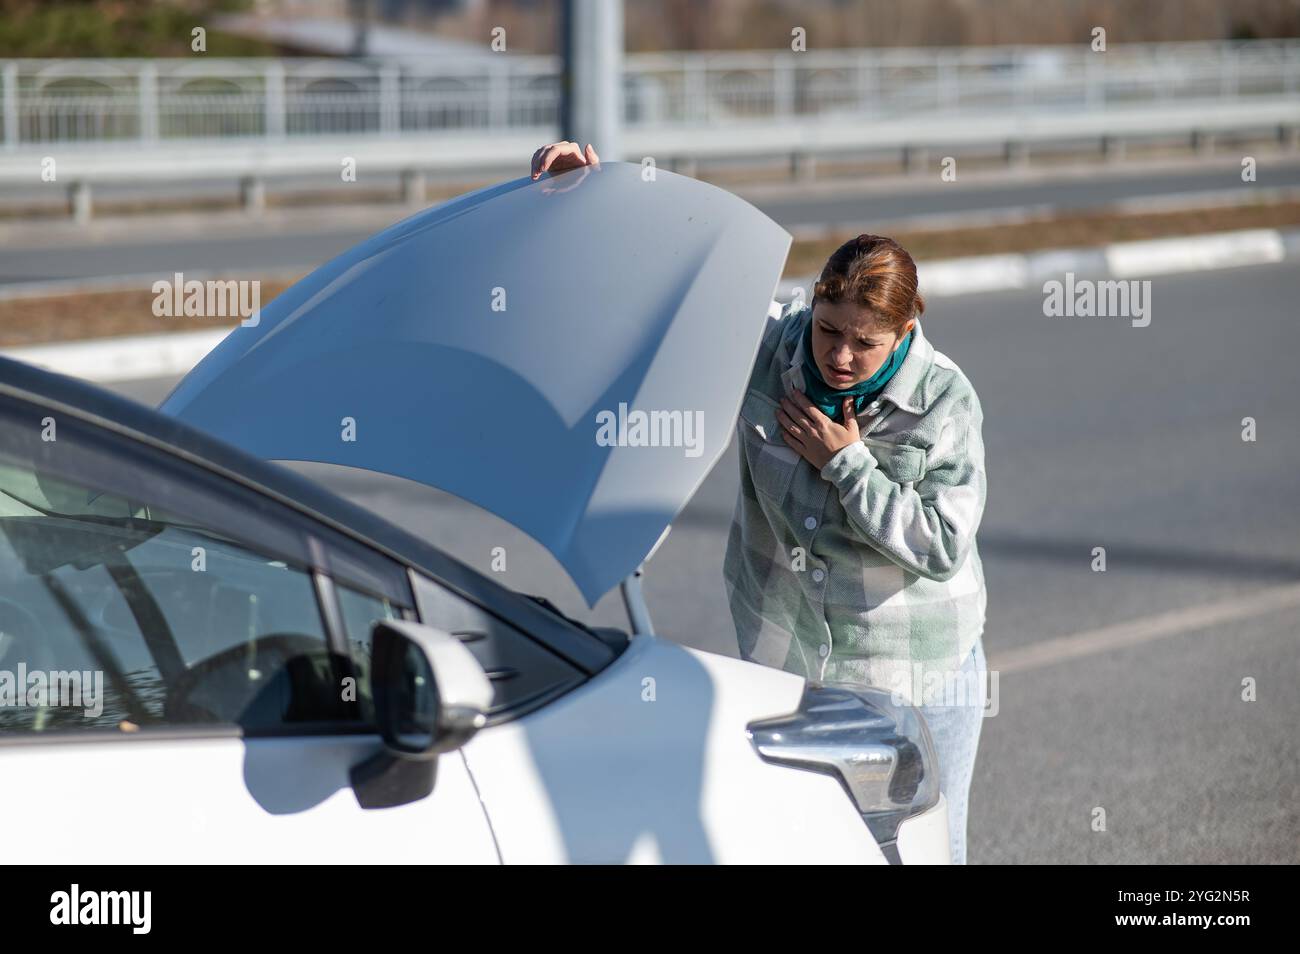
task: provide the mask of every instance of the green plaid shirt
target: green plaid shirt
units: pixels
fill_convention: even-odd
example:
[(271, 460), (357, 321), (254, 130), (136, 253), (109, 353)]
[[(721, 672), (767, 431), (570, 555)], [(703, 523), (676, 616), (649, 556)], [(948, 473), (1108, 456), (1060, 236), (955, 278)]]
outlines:
[(857, 416), (862, 440), (839, 450), (819, 472), (785, 443), (776, 414), (779, 397), (804, 388), (802, 333), (812, 311), (803, 303), (769, 316), (738, 421), (741, 487), (730, 530), (724, 565), (725, 582), (742, 658), (816, 678), (869, 684), (913, 698), (912, 686), (930, 670), (956, 668), (972, 650), (985, 625), (986, 591), (975, 539), (986, 497), (981, 405), (972, 386), (960, 369), (926, 340), (918, 319), (909, 354), (879, 397)]

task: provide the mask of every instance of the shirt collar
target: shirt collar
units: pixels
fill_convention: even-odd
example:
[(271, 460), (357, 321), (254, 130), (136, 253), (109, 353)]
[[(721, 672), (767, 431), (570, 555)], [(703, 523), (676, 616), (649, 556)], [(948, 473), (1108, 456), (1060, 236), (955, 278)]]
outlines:
[[(934, 348), (923, 335), (921, 319), (917, 318), (908, 352), (902, 364), (886, 384), (876, 402), (888, 401), (910, 413), (923, 414), (928, 408), (932, 400), (925, 387), (934, 358)], [(803, 334), (805, 323), (811, 319), (811, 308), (806, 307), (791, 317), (800, 323), (791, 332), (792, 337), (786, 339), (795, 343), (781, 376), (786, 393), (806, 390), (803, 374)]]

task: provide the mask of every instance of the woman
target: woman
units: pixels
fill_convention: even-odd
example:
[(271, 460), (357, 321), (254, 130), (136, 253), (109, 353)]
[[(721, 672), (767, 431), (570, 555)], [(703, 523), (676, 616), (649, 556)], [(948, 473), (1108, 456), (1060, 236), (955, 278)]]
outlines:
[[(862, 234), (833, 252), (814, 287), (811, 307), (797, 300), (767, 323), (739, 416), (741, 485), (724, 560), (724, 575), (741, 657), (824, 681), (847, 681), (882, 687), (922, 709), (939, 754), (940, 787), (948, 803), (953, 862), (964, 863), (968, 792), (983, 715), (985, 586), (975, 538), (986, 496), (981, 405), (966, 375), (924, 337), (919, 319), (925, 308), (911, 256), (890, 238)], [(533, 156), (533, 178), (599, 162), (593, 147), (564, 142), (543, 146)]]

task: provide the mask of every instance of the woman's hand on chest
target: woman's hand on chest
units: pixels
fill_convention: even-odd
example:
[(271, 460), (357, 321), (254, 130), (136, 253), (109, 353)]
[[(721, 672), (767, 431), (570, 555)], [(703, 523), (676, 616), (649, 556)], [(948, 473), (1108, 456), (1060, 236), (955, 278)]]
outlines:
[(861, 440), (852, 396), (842, 399), (842, 414), (845, 424), (835, 423), (809, 400), (803, 392), (796, 390), (780, 400), (777, 414), (786, 443), (819, 471), (840, 449)]

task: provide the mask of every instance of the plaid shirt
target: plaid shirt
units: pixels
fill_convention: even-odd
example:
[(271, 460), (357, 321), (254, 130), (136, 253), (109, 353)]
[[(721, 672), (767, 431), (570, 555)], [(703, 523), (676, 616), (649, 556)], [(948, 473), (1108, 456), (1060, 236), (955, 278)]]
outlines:
[(812, 311), (802, 303), (770, 314), (738, 420), (741, 484), (724, 559), (725, 583), (742, 658), (819, 679), (865, 683), (911, 698), (920, 673), (957, 667), (972, 650), (985, 625), (986, 591), (975, 538), (986, 498), (981, 406), (972, 385), (958, 367), (925, 339), (918, 319), (909, 353), (880, 396), (857, 415), (862, 440), (839, 450), (819, 472), (785, 442), (776, 414), (779, 398), (804, 387), (802, 333)]

